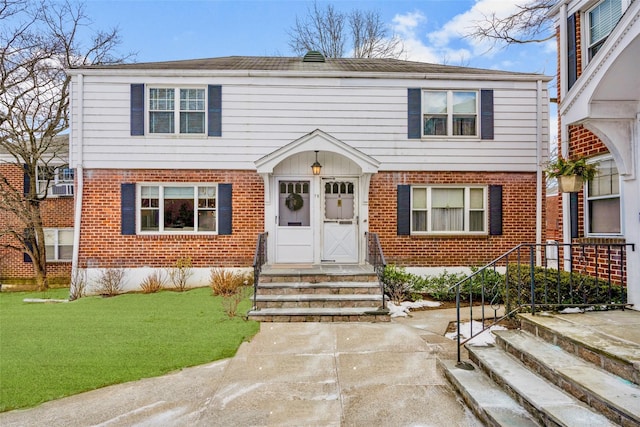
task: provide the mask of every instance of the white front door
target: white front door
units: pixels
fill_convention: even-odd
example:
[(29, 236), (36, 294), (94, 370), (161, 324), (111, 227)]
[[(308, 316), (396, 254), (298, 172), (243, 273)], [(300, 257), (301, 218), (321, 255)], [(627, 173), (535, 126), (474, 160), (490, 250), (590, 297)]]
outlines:
[(311, 196), (311, 180), (302, 180), (278, 180), (277, 185), (277, 203), (278, 209), (276, 219), (276, 240), (275, 263), (314, 263), (314, 233), (311, 221), (311, 206), (313, 202)]
[(353, 178), (341, 179), (333, 178), (329, 179), (323, 179), (321, 188), (323, 196), (322, 213), (322, 262), (353, 263), (358, 263), (358, 219), (357, 180)]

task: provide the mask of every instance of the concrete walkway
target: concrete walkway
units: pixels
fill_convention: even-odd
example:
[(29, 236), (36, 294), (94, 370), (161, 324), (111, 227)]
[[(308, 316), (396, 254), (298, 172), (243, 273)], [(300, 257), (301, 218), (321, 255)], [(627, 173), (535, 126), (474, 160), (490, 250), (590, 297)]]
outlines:
[(187, 369), (169, 375), (109, 387), (46, 403), (35, 408), (0, 414), (0, 423), (3, 427), (14, 426), (299, 426), (477, 426), (481, 425), (457, 397), (442, 375), (436, 371), (436, 356), (451, 358), (455, 357), (455, 344), (442, 336), (449, 321), (455, 318), (455, 312), (447, 309), (413, 313), (413, 317), (384, 323), (262, 323), (260, 332), (251, 341), (242, 345), (234, 358)]

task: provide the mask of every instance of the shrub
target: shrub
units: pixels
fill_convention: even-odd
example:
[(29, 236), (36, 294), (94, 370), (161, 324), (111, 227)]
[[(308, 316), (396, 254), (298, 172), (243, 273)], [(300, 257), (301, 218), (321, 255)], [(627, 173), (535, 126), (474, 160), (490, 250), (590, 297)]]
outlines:
[(177, 258), (175, 266), (167, 269), (169, 278), (175, 289), (181, 292), (185, 291), (189, 277), (193, 275), (192, 261), (190, 257)]
[(120, 294), (124, 284), (125, 272), (124, 268), (107, 268), (102, 270), (102, 271), (97, 279), (97, 289), (100, 294), (106, 296), (114, 296)]
[(70, 287), (70, 291), (69, 300), (73, 301), (85, 296), (87, 281), (87, 277), (86, 270), (77, 268), (73, 273), (71, 278)]
[(239, 272), (218, 268), (212, 268), (210, 276), (210, 285), (214, 296), (222, 296), (223, 308), (228, 317), (233, 318), (237, 313), (237, 308), (239, 303), (246, 297), (249, 288), (246, 283), (246, 275)]
[(155, 293), (164, 287), (166, 281), (166, 277), (163, 271), (159, 270), (154, 270), (154, 272), (150, 273), (142, 282), (140, 285), (143, 293)]
[(383, 273), (382, 280), (385, 292), (394, 304), (398, 305), (403, 301), (407, 299), (410, 295), (412, 275), (406, 272), (404, 268), (393, 265), (387, 265)]

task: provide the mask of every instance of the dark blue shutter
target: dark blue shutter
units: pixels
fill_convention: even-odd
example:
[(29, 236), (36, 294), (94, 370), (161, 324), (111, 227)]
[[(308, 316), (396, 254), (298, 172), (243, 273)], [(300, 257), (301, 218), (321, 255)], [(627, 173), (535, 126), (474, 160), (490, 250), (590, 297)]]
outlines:
[(121, 235), (135, 235), (136, 231), (135, 216), (135, 184), (131, 183), (121, 183)]
[(421, 132), (421, 89), (417, 88), (408, 88), (408, 139), (420, 139), (421, 137), (420, 130)]
[(218, 228), (219, 226), (218, 235), (228, 235), (232, 234), (232, 184), (218, 184)]
[(222, 119), (221, 112), (222, 107), (221, 102), (222, 102), (221, 95), (221, 85), (208, 85), (208, 136), (221, 136), (221, 123)]
[(567, 23), (567, 88), (570, 89), (577, 80), (577, 50), (576, 27), (576, 21), (575, 14), (568, 16)]
[(411, 185), (398, 185), (397, 190), (397, 235), (411, 235)]
[(579, 214), (578, 203), (578, 194), (579, 193), (575, 192), (570, 194), (569, 198), (570, 204), (570, 220), (571, 238), (579, 238), (579, 227), (578, 218)]
[(502, 185), (489, 185), (489, 235), (502, 235), (503, 233), (502, 225), (503, 195), (503, 189)]
[[(24, 234), (25, 244), (28, 249), (28, 250), (33, 251), (33, 246), (29, 240), (30, 236), (29, 235), (30, 233), (28, 228), (24, 230)], [(27, 252), (23, 252), (23, 261), (26, 263), (31, 263), (33, 262), (31, 257), (30, 256)]]
[(481, 118), (481, 139), (494, 139), (494, 107), (493, 90), (481, 90), (481, 100), (480, 104)]
[(130, 114), (130, 134), (133, 136), (144, 135), (144, 84), (131, 84)]
[(23, 184), (23, 193), (26, 197), (29, 193), (30, 189), (30, 177), (28, 173), (27, 172), (27, 168), (28, 168), (27, 164), (22, 165), (24, 169)]

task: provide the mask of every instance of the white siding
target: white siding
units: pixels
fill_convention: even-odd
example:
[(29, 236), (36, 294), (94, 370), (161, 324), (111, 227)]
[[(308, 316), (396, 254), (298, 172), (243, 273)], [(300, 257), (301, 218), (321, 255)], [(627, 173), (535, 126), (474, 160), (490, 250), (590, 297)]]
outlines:
[[(419, 80), (258, 77), (231, 77), (211, 78), (189, 77), (146, 78), (95, 76), (84, 76), (84, 107), (82, 123), (77, 110), (79, 92), (76, 77), (73, 86), (73, 158), (77, 160), (78, 138), (77, 126), (83, 125), (83, 155), (85, 168), (116, 168), (255, 169), (254, 161), (316, 129), (323, 131), (380, 161), (380, 170), (449, 170), (536, 171), (536, 81), (469, 81)], [(222, 84), (222, 137), (145, 135), (130, 137), (130, 87), (131, 83), (144, 83), (148, 85), (199, 86), (204, 87), (208, 84)], [(428, 140), (407, 139), (407, 91), (409, 87), (460, 89), (494, 89), (495, 140)], [(548, 99), (545, 86), (543, 97), (543, 141), (548, 139)]]

